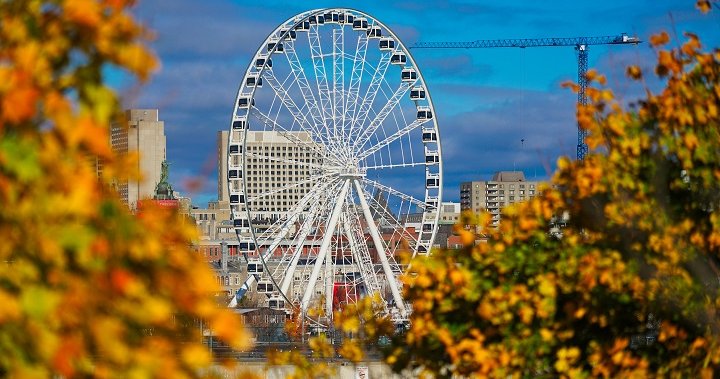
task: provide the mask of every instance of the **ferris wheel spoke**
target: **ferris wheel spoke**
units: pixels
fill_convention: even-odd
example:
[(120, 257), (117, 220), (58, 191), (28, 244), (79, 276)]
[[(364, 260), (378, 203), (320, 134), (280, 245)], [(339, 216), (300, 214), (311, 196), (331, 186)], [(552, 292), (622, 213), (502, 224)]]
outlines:
[(275, 76), (273, 70), (264, 70), (263, 76), (275, 94), (275, 95), (287, 109), (297, 124), (304, 128), (307, 132), (313, 133), (313, 126), (307, 119), (306, 115), (301, 112), (288, 92)]
[(246, 160), (249, 165), (256, 162), (274, 162), (300, 166), (314, 168), (321, 170), (328, 168), (328, 166), (322, 164), (309, 162), (302, 160), (291, 159), (287, 158), (268, 155), (258, 153), (246, 152)]
[(309, 191), (302, 196), (303, 197), (290, 207), (287, 213), (292, 216), (278, 219), (268, 226), (263, 232), (255, 236), (259, 243), (265, 243), (270, 237), (274, 233), (287, 222), (294, 222), (294, 217), (304, 213), (304, 210), (308, 208), (308, 205), (317, 199), (324, 191), (332, 186), (333, 182), (324, 182), (317, 184)]
[(414, 85), (416, 81), (411, 82), (402, 82), (389, 99), (388, 101), (378, 113), (368, 126), (363, 129), (362, 134), (359, 135), (352, 144), (352, 149), (356, 151), (360, 148), (364, 146), (377, 129), (398, 104), (410, 88)]
[(373, 75), (367, 91), (359, 108), (357, 113), (351, 123), (351, 133), (356, 127), (359, 128), (366, 122), (371, 107), (383, 81), (385, 73), (390, 63), (391, 53), (387, 52), (382, 54), (381, 55), (380, 60), (373, 73)]
[[(292, 226), (303, 213), (303, 209), (312, 201), (325, 191), (325, 188), (332, 187), (332, 183), (328, 182), (323, 185), (318, 185), (310, 191), (299, 201), (292, 207), (288, 213), (291, 216), (277, 221), (268, 227), (266, 231), (257, 238), (259, 247), (268, 246), (268, 248), (262, 256), (265, 259), (269, 258), (273, 253), (282, 239), (286, 236), (289, 231), (289, 227)], [(268, 242), (272, 239), (273, 240), (269, 245)]]
[(328, 202), (323, 202), (314, 205), (313, 209), (311, 209), (300, 228), (300, 232), (291, 245), (294, 246), (287, 269), (283, 270), (284, 276), (281, 286), (281, 292), (287, 294), (290, 286), (293, 280), (294, 274), (301, 255), (305, 246), (306, 240), (312, 229), (316, 216), (322, 213), (322, 210), (328, 206)]
[[(291, 213), (291, 217), (286, 219), (279, 225), (279, 229), (275, 231), (273, 241), (268, 245), (269, 239), (264, 240), (260, 239), (257, 239), (259, 249), (267, 245), (267, 249), (260, 255), (262, 264), (265, 270), (269, 272), (270, 270), (267, 264), (268, 260), (274, 255), (275, 251), (289, 232), (291, 227), (295, 222), (301, 213), (297, 211)], [(246, 291), (257, 280), (255, 275), (251, 275), (242, 286)], [(289, 300), (286, 295), (287, 289), (281, 293), (288, 300)], [(273, 276), (272, 280), (277, 288), (277, 282)], [(299, 208), (302, 210), (302, 204)]]
[(329, 145), (336, 147), (338, 142), (332, 135), (332, 131), (330, 127), (331, 121), (333, 119), (332, 100), (330, 96), (330, 91), (325, 66), (321, 40), (319, 32), (319, 27), (316, 25), (311, 25), (310, 30), (308, 31), (310, 50), (317, 87), (320, 100), (320, 105), (325, 127), (324, 140), (329, 141)]
[(248, 197), (248, 202), (254, 202), (272, 195), (280, 193), (285, 191), (303, 186), (307, 184), (322, 182), (321, 180), (335, 175), (334, 173), (330, 173), (310, 178), (292, 183), (285, 186), (274, 189), (270, 191), (260, 193), (252, 197)]
[(354, 56), (352, 56), (353, 64), (349, 86), (347, 94), (345, 107), (346, 111), (346, 116), (344, 121), (348, 123), (349, 130), (347, 135), (352, 136), (353, 134), (352, 125), (356, 110), (359, 97), (359, 90), (362, 79), (368, 43), (368, 37), (366, 33), (361, 33), (358, 37), (357, 45)]
[[(389, 227), (393, 229), (392, 235), (390, 241), (397, 241), (402, 240), (406, 241), (411, 249), (416, 249), (419, 242), (417, 236), (410, 233), (407, 229), (403, 222), (402, 222), (382, 204), (376, 199), (371, 197), (367, 198), (369, 207), (382, 222)], [(387, 245), (386, 248), (392, 250), (397, 248), (394, 246)], [(398, 239), (394, 239), (396, 235)]]
[[(373, 267), (372, 261), (358, 221), (357, 214), (353, 212), (352, 214), (345, 214), (343, 220), (343, 228), (345, 235), (350, 247), (350, 252), (353, 262), (360, 271), (361, 277), (360, 279), (365, 286), (369, 294), (377, 294), (382, 295), (380, 289), (379, 281)], [(357, 288), (357, 279), (355, 278), (353, 285)]]
[(415, 129), (430, 121), (425, 119), (426, 120), (416, 120), (389, 136), (383, 140), (379, 141), (374, 145), (368, 148), (358, 155), (358, 160), (362, 161), (369, 156), (373, 154), (379, 150), (389, 145), (396, 140), (406, 135)]
[[(310, 199), (314, 197), (318, 194), (323, 193), (326, 186), (316, 186), (310, 191), (293, 207), (300, 210), (289, 214), (293, 215), (300, 215), (305, 203)], [(244, 293), (250, 289), (257, 279), (256, 275), (250, 274), (241, 287)], [(275, 248), (270, 243), (270, 247), (260, 256), (263, 266), (267, 269), (266, 261), (270, 258)], [(266, 237), (263, 239), (261, 235), (260, 237), (255, 239), (257, 243), (256, 245), (259, 249), (262, 246), (266, 245), (268, 238)], [(292, 223), (291, 219), (279, 220), (283, 223), (279, 225), (282, 229), (291, 223)], [(282, 233), (277, 235), (279, 236), (283, 235)]]
[(287, 223), (290, 222), (290, 223), (294, 222), (299, 215), (306, 214), (305, 211), (309, 204), (311, 209), (323, 200), (327, 198), (327, 194), (331, 193), (339, 189), (340, 183), (338, 180), (331, 180), (316, 183), (314, 187), (309, 191), (296, 203), (292, 207), (287, 213), (294, 216), (293, 217), (279, 220), (274, 223), (263, 232), (263, 233), (256, 237), (259, 245), (263, 244), (271, 238), (273, 234)]
[[(263, 77), (264, 77), (277, 96), (285, 106), (294, 118), (295, 122), (312, 136), (315, 135), (320, 138), (327, 137), (321, 132), (314, 130), (312, 123), (308, 120), (306, 115), (302, 113), (284, 87), (277, 80), (271, 70), (268, 70), (263, 73)], [(332, 154), (338, 159), (337, 149), (329, 149), (328, 152)]]
[(362, 281), (366, 286), (369, 293), (381, 293), (378, 279), (375, 273), (374, 266), (366, 241), (365, 235), (361, 225), (360, 216), (357, 212), (357, 207), (355, 207), (353, 212), (348, 215), (348, 238), (353, 246), (351, 252), (354, 256), (356, 261), (361, 271)]
[(343, 121), (345, 115), (344, 110), (344, 82), (345, 78), (344, 71), (344, 28), (333, 29), (333, 110), (333, 126), (335, 138), (345, 138), (342, 127)]
[(423, 201), (419, 200), (412, 196), (397, 190), (373, 180), (371, 179), (365, 178), (361, 180), (365, 184), (373, 187), (378, 190), (391, 194), (401, 199), (409, 202), (423, 209), (429, 209), (428, 205)]
[(421, 166), (426, 166), (431, 165), (431, 163), (421, 162), (409, 162), (407, 163), (389, 164), (368, 166), (362, 167), (366, 170), (378, 170), (398, 168), (416, 167)]
[(320, 156), (324, 156), (337, 163), (338, 161), (336, 156), (332, 155), (327, 155), (326, 149), (322, 149), (320, 144), (311, 142), (313, 134), (309, 135), (311, 140), (305, 140), (300, 137), (296, 131), (291, 131), (276, 122), (260, 110), (253, 105), (250, 110), (250, 114), (259, 119), (266, 127), (269, 126), (272, 130), (277, 132), (291, 142), (304, 147), (309, 147)]
[(294, 42), (288, 41), (285, 48), (285, 56), (298, 84), (300, 90), (310, 111), (314, 126), (313, 130), (316, 135), (320, 135), (320, 129), (324, 123), (323, 115), (305, 73), (303, 66), (298, 57), (294, 47)]

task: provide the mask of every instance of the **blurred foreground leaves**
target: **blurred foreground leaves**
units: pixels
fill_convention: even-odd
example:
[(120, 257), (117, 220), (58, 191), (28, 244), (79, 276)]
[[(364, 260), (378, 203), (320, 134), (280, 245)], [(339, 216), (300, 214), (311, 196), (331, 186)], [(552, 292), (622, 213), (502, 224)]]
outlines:
[[(151, 377), (193, 377), (212, 360), (209, 352), (201, 344), (201, 337), (195, 320), (202, 320), (222, 339), (235, 348), (244, 348), (249, 341), (237, 317), (215, 305), (211, 295), (217, 290), (213, 275), (200, 256), (189, 250), (195, 234), (194, 226), (173, 212), (149, 206), (138, 216), (131, 215), (110, 188), (111, 181), (139, 177), (130, 168), (133, 157), (114, 156), (109, 144), (110, 123), (119, 121), (118, 99), (102, 80), (106, 69), (112, 66), (144, 81), (158, 64), (143, 44), (147, 34), (126, 11), (133, 1), (113, 0), (0, 1), (0, 377)], [(98, 179), (92, 163), (97, 158), (103, 162), (103, 175)]]
[[(720, 376), (720, 296), (720, 129), (720, 50), (705, 51), (697, 35), (687, 34), (684, 44), (666, 51), (661, 46), (671, 41), (665, 32), (650, 38), (659, 59), (654, 73), (667, 82), (661, 94), (647, 93), (647, 97), (625, 111), (610, 89), (604, 88), (604, 78), (592, 70), (587, 77), (596, 86), (588, 89), (589, 105), (577, 109), (580, 126), (588, 130), (589, 153), (583, 162), (561, 158), (555, 175), (540, 197), (506, 209), (499, 231), (489, 228), (487, 215), (465, 215), (461, 224), (476, 225), (486, 233), (486, 243), (474, 231), (457, 228), (466, 245), (463, 249), (442, 251), (425, 260), (416, 260), (406, 278), (405, 292), (413, 307), (409, 332), (397, 338), (387, 360), (397, 370), (410, 369), (435, 376), (469, 375), (481, 377), (644, 377), (709, 378)], [(561, 234), (548, 232), (564, 215), (570, 217)], [(632, 66), (627, 74), (636, 81), (650, 74)], [(699, 6), (707, 12), (707, 2), (699, 2)]]

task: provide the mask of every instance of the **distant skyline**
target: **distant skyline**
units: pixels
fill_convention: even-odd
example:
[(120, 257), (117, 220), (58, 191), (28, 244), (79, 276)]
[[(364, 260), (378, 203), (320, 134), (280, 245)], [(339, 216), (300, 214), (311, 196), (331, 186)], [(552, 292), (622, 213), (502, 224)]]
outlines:
[[(167, 139), (167, 158), (172, 164), (171, 177), (172, 185), (184, 195), (191, 195), (194, 205), (203, 206), (217, 196), (216, 163), (216, 131), (228, 129), (236, 91), (251, 58), (265, 38), (278, 24), (305, 10), (330, 7), (354, 8), (370, 14), (390, 27), (408, 47), (418, 41), (470, 41), (480, 39), (595, 36), (628, 34), (647, 41), (650, 35), (663, 30), (681, 36), (686, 30), (698, 33), (707, 46), (720, 46), (720, 12), (716, 9), (709, 15), (703, 15), (694, 8), (694, 1), (575, 2), (561, 1), (499, 3), (492, 1), (371, 1), (355, 2), (341, 1), (271, 2), (264, 4), (225, 0), (202, 2), (188, 0), (140, 2), (134, 12), (157, 36), (151, 45), (161, 61), (161, 68), (145, 86), (138, 88), (116, 73), (110, 72), (110, 81), (123, 94), (124, 107), (159, 108)], [(577, 61), (572, 48), (411, 50), (432, 94), (443, 144), (445, 201), (459, 201), (459, 182), (475, 180), (488, 180), (496, 170), (523, 170), (529, 180), (546, 180), (554, 169), (557, 158), (562, 155), (575, 156), (577, 132), (574, 119), (576, 95), (560, 86), (563, 81), (576, 81)], [(643, 86), (625, 81), (624, 72), (626, 65), (635, 64), (650, 72), (654, 66), (654, 52), (647, 43), (636, 46), (592, 46), (589, 52), (591, 68), (596, 68), (608, 77), (608, 85), (625, 101), (633, 100), (644, 92)], [(652, 89), (660, 89), (660, 84), (652, 81), (646, 84)], [(198, 182), (202, 184), (188, 189), (187, 182)]]

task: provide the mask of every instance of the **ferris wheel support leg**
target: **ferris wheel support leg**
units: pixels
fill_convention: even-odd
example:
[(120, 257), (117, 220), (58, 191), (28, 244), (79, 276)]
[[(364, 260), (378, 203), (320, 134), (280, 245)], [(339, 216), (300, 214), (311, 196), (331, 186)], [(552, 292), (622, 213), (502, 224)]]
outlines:
[(365, 193), (357, 180), (353, 180), (357, 191), (363, 213), (368, 225), (373, 242), (378, 250), (378, 254), (388, 283), (396, 305), (403, 317), (407, 317), (406, 309), (395, 278), (387, 258), (383, 242), (372, 217), (369, 207), (365, 198)]
[(238, 290), (236, 294), (238, 300), (242, 299), (246, 293), (250, 290), (251, 286), (257, 281), (256, 275), (252, 274), (250, 274), (246, 280)]
[[(333, 248), (328, 248), (325, 254), (324, 280), (325, 294), (325, 313), (328, 317), (332, 314), (333, 298), (334, 268), (334, 262), (332, 256)], [(334, 234), (335, 227), (330, 230), (328, 235)], [(339, 245), (339, 238), (337, 242)], [(339, 252), (340, 250), (338, 247), (337, 249)]]
[[(363, 276), (363, 280), (368, 293), (380, 293), (380, 286), (374, 271), (369, 253), (365, 247), (365, 249), (361, 249), (356, 239), (358, 237), (352, 233), (350, 229), (360, 228), (359, 215), (356, 214), (356, 221), (358, 222), (357, 226), (353, 226), (347, 219), (346, 236), (351, 246), (351, 253), (354, 260), (358, 266)], [(355, 293), (357, 296), (357, 290), (355, 289)]]
[[(314, 289), (323, 261), (329, 257), (331, 253), (329, 248), (333, 235), (333, 233), (337, 225), (349, 186), (349, 180), (346, 179), (341, 190), (340, 194), (331, 214), (315, 263), (307, 286), (301, 302), (301, 308), (303, 312), (307, 311), (310, 299), (313, 294)], [(327, 262), (327, 264), (331, 264), (331, 262)]]
[(314, 221), (314, 216), (309, 216), (305, 221), (303, 228), (297, 242), (296, 246), (296, 250), (293, 254), (291, 261), (284, 278), (281, 284), (281, 292), (287, 295), (289, 289), (294, 275), (294, 272), (297, 266), (299, 259), (302, 254), (306, 238), (310, 231), (311, 226)]

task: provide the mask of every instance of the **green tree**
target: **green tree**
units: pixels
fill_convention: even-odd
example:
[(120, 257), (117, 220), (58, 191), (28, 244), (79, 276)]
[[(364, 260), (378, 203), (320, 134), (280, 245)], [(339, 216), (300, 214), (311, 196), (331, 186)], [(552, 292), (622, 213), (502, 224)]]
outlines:
[[(103, 82), (103, 71), (112, 66), (144, 80), (156, 66), (156, 60), (143, 44), (148, 33), (127, 13), (132, 0), (10, 0), (0, 2), (0, 376), (21, 378), (61, 376), (132, 377), (195, 377), (212, 359), (204, 347), (196, 326), (186, 320), (201, 319), (222, 339), (239, 349), (249, 341), (237, 318), (230, 311), (217, 308), (211, 296), (217, 288), (209, 267), (189, 248), (195, 229), (174, 213), (148, 206), (138, 218), (130, 213), (109, 187), (110, 180), (138, 176), (129, 169), (128, 159), (114, 155), (109, 145), (109, 125), (119, 114), (117, 97)], [(104, 177), (99, 181), (89, 161), (92, 156), (104, 161)]]
[[(463, 249), (442, 251), (425, 260), (415, 261), (404, 288), (413, 308), (409, 332), (396, 338), (387, 359), (397, 370), (412, 368), (437, 376), (468, 375), (499, 377), (715, 377), (720, 374), (720, 320), (718, 316), (720, 267), (720, 88), (720, 50), (704, 51), (698, 37), (689, 33), (681, 47), (663, 50), (669, 36), (663, 32), (651, 38), (659, 59), (654, 73), (667, 83), (662, 91), (624, 109), (599, 74), (590, 71), (589, 105), (578, 109), (579, 124), (590, 132), (587, 142), (591, 151), (583, 162), (560, 158), (551, 185), (542, 190), (542, 195), (526, 203), (508, 208), (498, 231), (487, 228), (488, 217), (465, 215), (463, 223), (481, 225), (488, 234), (488, 242), (475, 244), (476, 235), (458, 227), (466, 245)], [(559, 235), (549, 233), (554, 216), (569, 215), (569, 225)], [(644, 73), (637, 67), (628, 68), (628, 76), (641, 81)], [(698, 5), (707, 12), (711, 3), (701, 0)]]

